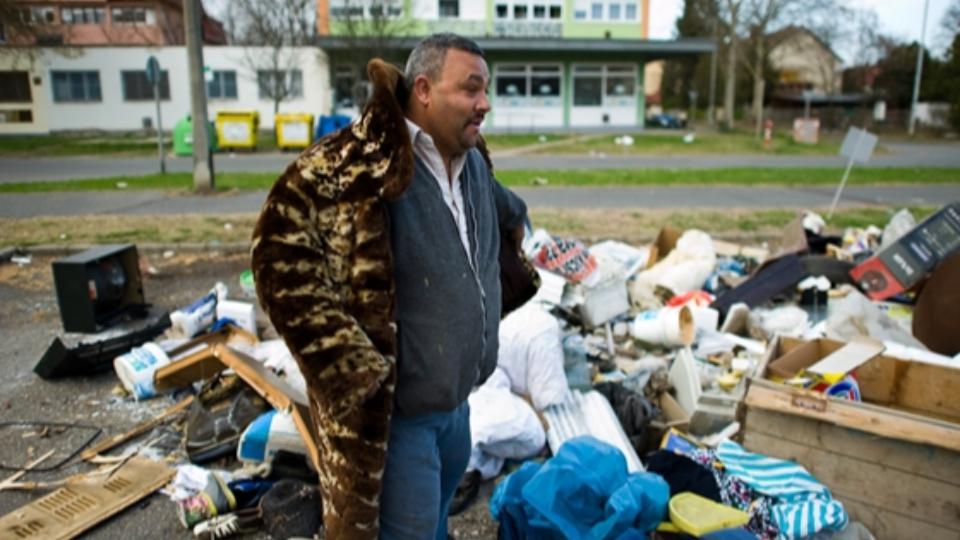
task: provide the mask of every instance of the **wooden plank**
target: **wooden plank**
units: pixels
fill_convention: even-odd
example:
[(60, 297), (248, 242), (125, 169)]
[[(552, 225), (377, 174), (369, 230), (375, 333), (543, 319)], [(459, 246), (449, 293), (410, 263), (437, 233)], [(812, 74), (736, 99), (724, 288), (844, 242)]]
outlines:
[(912, 539), (935, 540), (960, 540), (960, 532), (928, 523), (910, 516), (884, 510), (852, 498), (847, 498), (842, 501), (851, 519), (862, 523), (874, 536), (878, 540), (893, 540)]
[(114, 436), (104, 440), (84, 451), (81, 455), (82, 459), (89, 460), (101, 453), (109, 450), (122, 443), (146, 432), (156, 426), (165, 422), (186, 409), (194, 400), (194, 396), (191, 395), (168, 408), (158, 416), (154, 418), (141, 423), (126, 432)]
[(842, 501), (847, 497), (859, 499), (883, 510), (912, 516), (917, 519), (955, 531), (960, 534), (960, 487), (940, 481), (908, 474), (885, 466), (881, 463), (874, 463), (848, 458), (823, 449), (796, 443), (759, 433), (747, 431), (744, 435), (744, 447), (752, 451), (800, 463), (833, 492), (834, 496)]
[(176, 470), (161, 463), (141, 458), (134, 458), (111, 475), (93, 473), (72, 478), (62, 487), (0, 518), (0, 540), (57, 540), (73, 538), (131, 505), (166, 484), (175, 474)]
[(761, 379), (752, 379), (744, 402), (746, 406), (792, 414), (823, 421), (883, 436), (924, 444), (931, 444), (951, 450), (960, 450), (960, 425), (865, 403), (861, 403), (829, 398), (814, 392), (790, 388)]
[(956, 422), (960, 422), (960, 378), (960, 369), (918, 362), (910, 362), (904, 376), (899, 380), (897, 401), (900, 406), (946, 418)]
[(743, 432), (756, 432), (775, 438), (825, 449), (837, 455), (880, 464), (913, 475), (942, 481), (960, 487), (960, 453), (932, 446), (883, 437), (813, 419), (758, 409), (748, 409), (744, 417)]

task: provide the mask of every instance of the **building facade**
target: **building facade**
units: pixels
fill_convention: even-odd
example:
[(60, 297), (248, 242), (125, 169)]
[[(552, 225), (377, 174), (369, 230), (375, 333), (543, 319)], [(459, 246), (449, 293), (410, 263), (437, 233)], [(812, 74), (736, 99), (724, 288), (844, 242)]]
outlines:
[[(190, 114), (187, 50), (182, 46), (166, 47), (86, 47), (66, 51), (61, 48), (34, 48), (30, 60), (15, 56), (0, 55), (0, 134), (38, 134), (60, 131), (92, 129), (126, 131), (155, 127), (155, 103), (152, 86), (146, 82), (146, 61), (151, 56), (157, 57), (161, 68), (160, 88), (163, 129), (168, 132), (176, 122)], [(271, 93), (273, 77), (282, 77), (289, 90), (289, 96), (279, 103), (279, 112), (305, 112), (321, 114), (331, 109), (329, 71), (325, 54), (314, 47), (303, 47), (284, 50), (283, 69), (277, 69), (267, 60), (273, 57), (269, 48), (220, 47), (208, 46), (203, 50), (210, 119), (220, 110), (258, 111), (261, 129), (272, 128), (276, 103)]]
[[(353, 87), (361, 77), (363, 59), (377, 55), (400, 64), (419, 39), (431, 33), (449, 31), (474, 38), (484, 50), (491, 73), (492, 112), (487, 116), (485, 127), (499, 131), (532, 131), (615, 127), (643, 128), (645, 113), (644, 71), (646, 63), (671, 56), (710, 53), (714, 45), (702, 40), (648, 40), (650, 0), (384, 0), (317, 0), (317, 20), (320, 45), (330, 56), (335, 104), (340, 111), (355, 114)], [(370, 51), (355, 58), (356, 50)]]

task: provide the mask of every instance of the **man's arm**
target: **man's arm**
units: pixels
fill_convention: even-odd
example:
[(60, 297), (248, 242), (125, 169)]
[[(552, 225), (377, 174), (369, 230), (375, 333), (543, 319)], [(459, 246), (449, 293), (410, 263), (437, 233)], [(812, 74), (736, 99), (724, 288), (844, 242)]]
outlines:
[(333, 200), (319, 196), (316, 186), (302, 177), (292, 166), (271, 190), (255, 229), (252, 246), (252, 268), (261, 305), (298, 362), (306, 380), (311, 400), (324, 413), (339, 419), (372, 395), (389, 374), (391, 363), (383, 357), (357, 322), (345, 309), (336, 275), (342, 273), (345, 254), (339, 249), (333, 226), (337, 207)]

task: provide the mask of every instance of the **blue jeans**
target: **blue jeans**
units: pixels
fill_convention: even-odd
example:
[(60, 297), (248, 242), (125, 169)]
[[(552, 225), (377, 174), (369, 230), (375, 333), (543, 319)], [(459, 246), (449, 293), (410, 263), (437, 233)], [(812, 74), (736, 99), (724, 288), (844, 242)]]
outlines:
[(464, 402), (452, 411), (405, 416), (394, 416), (391, 421), (386, 463), (383, 477), (380, 516), (380, 540), (447, 539), (447, 514), (451, 500), (468, 464), (471, 447), (468, 402)]

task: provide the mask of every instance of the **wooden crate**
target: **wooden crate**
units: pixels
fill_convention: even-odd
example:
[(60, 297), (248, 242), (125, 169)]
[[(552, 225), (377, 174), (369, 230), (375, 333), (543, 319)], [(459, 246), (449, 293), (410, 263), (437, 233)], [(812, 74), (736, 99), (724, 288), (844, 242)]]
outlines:
[[(960, 539), (960, 369), (878, 356), (856, 370), (864, 402), (852, 402), (801, 389), (792, 388), (767, 380), (769, 362), (800, 346), (810, 349), (812, 344), (781, 337), (769, 349), (757, 377), (751, 380), (741, 411), (743, 446), (752, 451), (800, 463), (829, 488), (846, 507), (852, 519), (862, 522), (879, 540), (919, 538), (925, 540)], [(818, 354), (828, 354), (844, 344), (819, 339)]]

